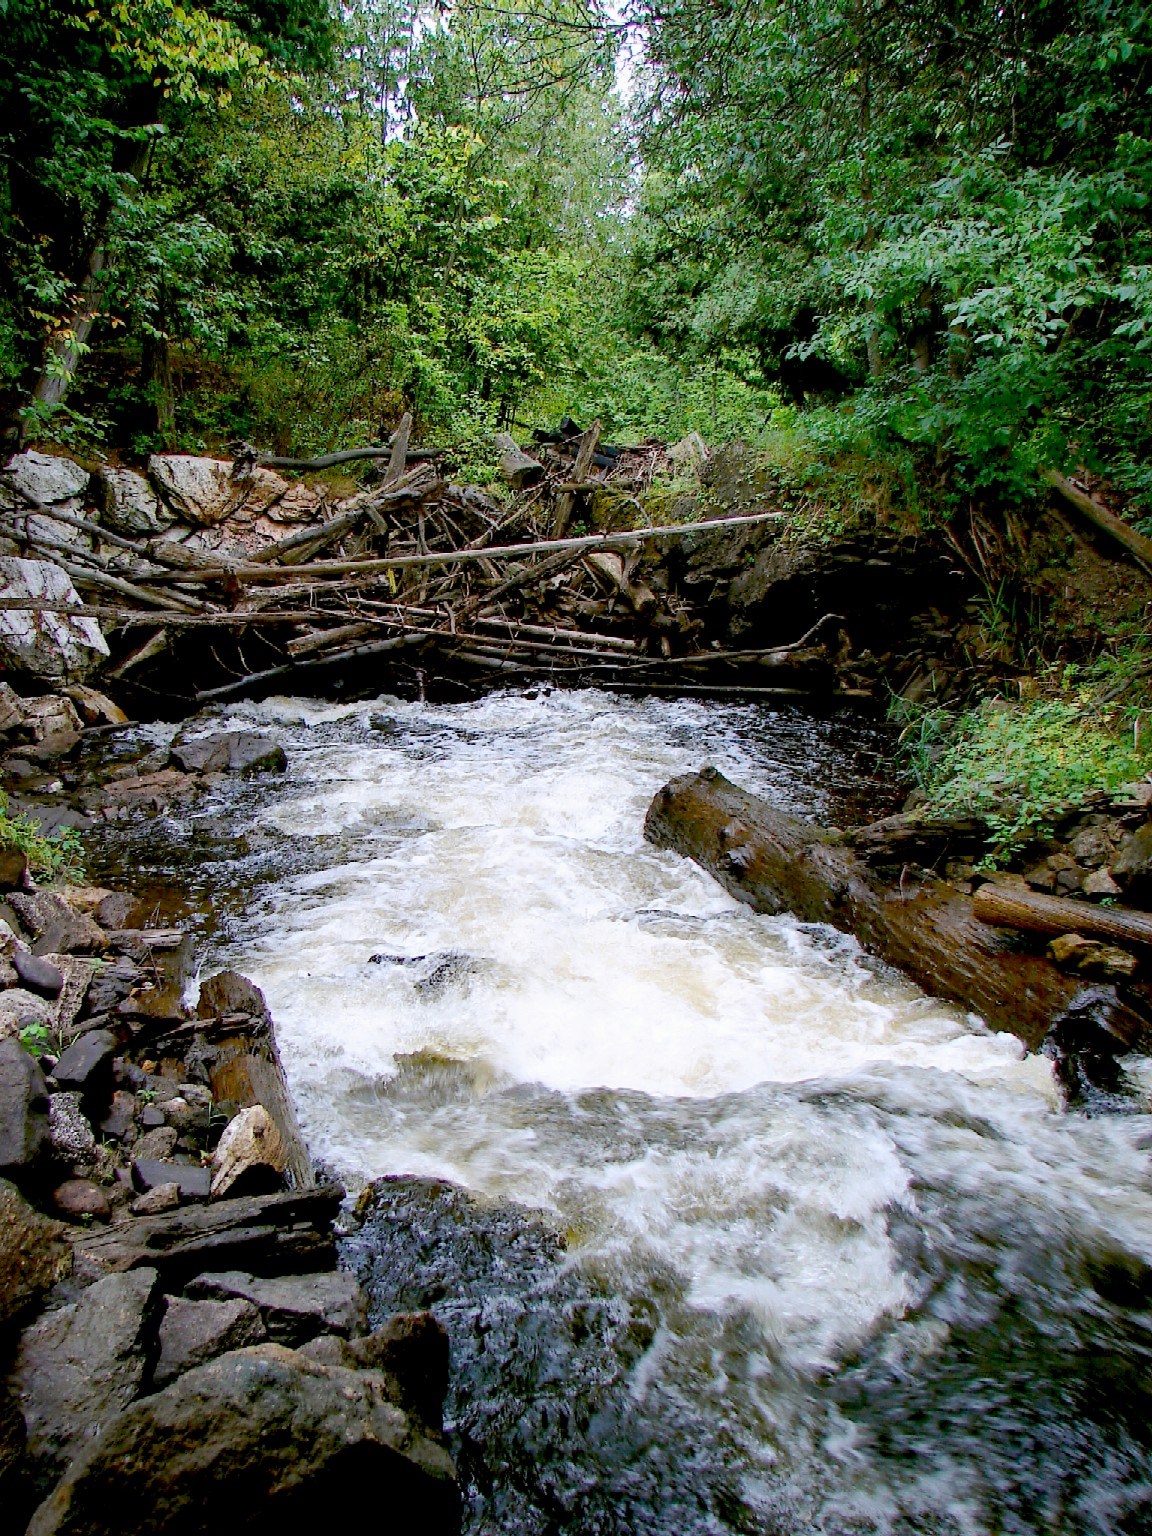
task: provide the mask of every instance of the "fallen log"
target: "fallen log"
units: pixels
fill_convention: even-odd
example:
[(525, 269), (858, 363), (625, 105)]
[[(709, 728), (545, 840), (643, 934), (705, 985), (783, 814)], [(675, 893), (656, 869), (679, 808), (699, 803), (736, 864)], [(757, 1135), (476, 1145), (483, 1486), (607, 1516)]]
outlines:
[(538, 460), (523, 452), (513, 438), (507, 434), (497, 434), (494, 441), (496, 449), (501, 455), (501, 470), (506, 480), (518, 491), (542, 478), (545, 468)]
[[(580, 439), (572, 479), (573, 486), (582, 488), (592, 467), (602, 425), (598, 420), (593, 422)], [(571, 489), (563, 492), (557, 500), (554, 527), (555, 536), (559, 538), (565, 536), (580, 493), (579, 489)]]
[[(991, 1028), (1015, 1034), (1034, 1050), (1081, 990), (1083, 984), (1061, 973), (1050, 961), (1021, 947), (1019, 939), (991, 928), (976, 916), (973, 901), (934, 876), (919, 874), (896, 887), (882, 880), (862, 861), (824, 834), (726, 780), (716, 769), (672, 780), (652, 801), (644, 827), (647, 841), (694, 859), (739, 900), (766, 914), (791, 912), (804, 921), (829, 923), (854, 935), (864, 948), (905, 973), (926, 991), (979, 1014)], [(1129, 1046), (1146, 1036), (1147, 1026), (1140, 1014), (1123, 1002), (1113, 1012), (1113, 1026)]]
[(1085, 902), (1051, 896), (995, 882), (987, 882), (976, 891), (974, 901), (976, 916), (987, 924), (1044, 935), (1076, 933), (1127, 945), (1152, 946), (1152, 914), (1124, 908), (1096, 906)]
[(1130, 553), (1147, 573), (1152, 574), (1152, 541), (1127, 524), (1101, 503), (1077, 487), (1066, 477), (1051, 469), (1042, 469), (1041, 478), (1056, 491), (1065, 502)]

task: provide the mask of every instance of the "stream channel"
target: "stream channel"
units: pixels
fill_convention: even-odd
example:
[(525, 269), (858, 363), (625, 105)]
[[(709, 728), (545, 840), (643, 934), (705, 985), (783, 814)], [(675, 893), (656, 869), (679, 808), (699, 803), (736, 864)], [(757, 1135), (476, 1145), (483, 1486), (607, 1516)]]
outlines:
[(1090, 1119), (1060, 1110), (1048, 1063), (880, 967), (834, 930), (751, 914), (693, 865), (642, 841), (650, 797), (671, 775), (710, 763), (791, 811), (834, 822), (893, 809), (876, 726), (748, 707), (545, 692), (442, 707), (387, 700), (349, 706), (280, 698), (203, 717), (194, 730), (253, 725), (278, 733), (290, 760), (281, 780), (234, 782), (159, 824), (111, 827), (96, 874), (130, 870), (136, 886), (180, 880), (199, 899), (209, 966), (235, 965), (266, 991), (308, 1143), (354, 1190), (387, 1175), (343, 1247), (379, 1315), (431, 1304), (450, 1330), (454, 1380), (445, 1412), (473, 1533), (674, 1536), (729, 1532), (1135, 1532), (1152, 1530), (1152, 1120), (1145, 1114)]

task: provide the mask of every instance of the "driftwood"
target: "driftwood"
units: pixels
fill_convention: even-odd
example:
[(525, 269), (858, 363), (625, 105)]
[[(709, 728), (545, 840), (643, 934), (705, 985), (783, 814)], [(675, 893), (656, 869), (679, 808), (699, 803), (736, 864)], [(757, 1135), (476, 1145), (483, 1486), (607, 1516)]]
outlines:
[(501, 455), (501, 470), (506, 479), (517, 491), (540, 480), (544, 474), (544, 467), (542, 463), (524, 452), (509, 434), (496, 434), (495, 446)]
[[(1052, 963), (980, 921), (972, 900), (933, 876), (920, 876), (895, 886), (881, 880), (869, 866), (815, 828), (781, 812), (763, 800), (730, 783), (713, 768), (674, 780), (653, 799), (645, 824), (646, 839), (660, 847), (673, 849), (697, 861), (738, 899), (765, 913), (791, 912), (805, 921), (830, 923), (855, 935), (864, 948), (906, 973), (925, 990), (980, 1014), (992, 1029), (1014, 1033), (1034, 1050), (1076, 997), (1082, 985), (1061, 973)], [(1119, 1004), (1113, 1014), (1114, 1026), (1133, 1046), (1145, 1035), (1145, 1022), (1133, 1008)]]
[(1152, 914), (1123, 908), (1098, 906), (1079, 901), (1051, 896), (996, 882), (988, 882), (976, 890), (974, 902), (976, 916), (985, 923), (1036, 934), (1053, 935), (1076, 933), (1125, 945), (1152, 946)]

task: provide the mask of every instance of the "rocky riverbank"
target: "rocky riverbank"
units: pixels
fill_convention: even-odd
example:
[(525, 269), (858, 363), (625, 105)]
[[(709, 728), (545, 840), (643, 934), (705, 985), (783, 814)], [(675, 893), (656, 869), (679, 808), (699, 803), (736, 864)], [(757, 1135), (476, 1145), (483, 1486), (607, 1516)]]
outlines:
[[(384, 1316), (371, 1329), (359, 1284), (337, 1266), (336, 1228), (344, 1190), (313, 1163), (299, 1135), (268, 1009), (258, 988), (230, 971), (193, 983), (195, 955), (186, 931), (152, 927), (133, 893), (76, 884), (40, 887), (15, 849), (0, 866), (0, 1350), (0, 1489), (19, 1529), (40, 1533), (243, 1529), (269, 1516), (302, 1525), (326, 1514), (332, 1498), (387, 1505), (403, 1525), (435, 1532), (459, 1529), (459, 1497), (439, 1418), (447, 1379), (447, 1336), (427, 1314)], [(23, 700), (7, 691), (9, 748), (52, 768), (84, 738), (68, 699), (59, 695)], [(216, 735), (177, 748), (182, 766), (158, 770), (188, 793), (217, 773), (277, 770), (284, 754), (266, 739)]]

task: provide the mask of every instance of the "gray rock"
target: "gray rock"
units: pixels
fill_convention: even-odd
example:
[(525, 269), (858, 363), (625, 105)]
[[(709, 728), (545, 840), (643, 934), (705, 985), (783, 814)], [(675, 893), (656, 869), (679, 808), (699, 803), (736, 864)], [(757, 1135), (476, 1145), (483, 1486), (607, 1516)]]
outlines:
[(106, 1426), (88, 1454), (70, 1470), (33, 1516), (27, 1536), (122, 1536), (127, 1521), (125, 1471), (130, 1468), (131, 1528), (135, 1536), (218, 1536), (221, 1531), (275, 1530), (304, 1531), (329, 1526), (339, 1511), (377, 1511), (381, 1528), (430, 1536), (456, 1536), (460, 1529), (460, 1499), (449, 1453), (390, 1400), (390, 1383), (384, 1375), (323, 1366), (279, 1345), (265, 1344), (227, 1354), (182, 1376), (165, 1389), (134, 1404)]
[(211, 1187), (211, 1170), (204, 1167), (161, 1160), (134, 1158), (132, 1166), (132, 1176), (135, 1187), (143, 1192), (165, 1184), (176, 1183), (181, 1198), (192, 1200), (208, 1200)]
[(349, 1365), (383, 1371), (395, 1378), (402, 1390), (401, 1405), (417, 1414), (438, 1432), (442, 1425), (442, 1407), (449, 1383), (450, 1350), (448, 1333), (431, 1312), (395, 1314), (367, 1336), (350, 1339), (345, 1345)]
[(229, 772), (250, 773), (266, 771), (282, 772), (288, 764), (283, 747), (271, 736), (263, 733), (242, 731), (221, 733), (178, 742), (172, 747), (171, 760), (176, 766), (188, 773)]
[(49, 1109), (46, 1083), (37, 1063), (15, 1040), (2, 1040), (0, 1044), (0, 1174), (29, 1170), (47, 1148), (49, 1141)]
[(107, 1222), (111, 1215), (111, 1207), (106, 1192), (92, 1180), (84, 1178), (73, 1178), (64, 1182), (53, 1192), (53, 1202), (56, 1208), (68, 1221), (81, 1221), (88, 1218)]
[(26, 928), (35, 935), (34, 953), (40, 954), (102, 953), (108, 946), (108, 936), (88, 915), (74, 909), (61, 897), (50, 892), (39, 891), (34, 893), (13, 893), (7, 898)]
[[(97, 620), (64, 612), (34, 612), (10, 608), (0, 611), (0, 666), (58, 682), (79, 682), (109, 656), (109, 650)], [(80, 607), (80, 599), (69, 577), (59, 567), (48, 562), (0, 556), (0, 596), (39, 599)]]
[(1145, 905), (1152, 901), (1152, 822), (1148, 822), (1124, 839), (1111, 866), (1111, 874), (1124, 893), (1127, 899), (1135, 904)]
[(116, 1038), (109, 1030), (95, 1029), (83, 1034), (60, 1055), (53, 1074), (60, 1088), (80, 1092), (89, 1104), (102, 1099), (105, 1104), (110, 1101), (112, 1091), (113, 1061), (116, 1050)]
[(132, 1213), (137, 1216), (146, 1216), (157, 1215), (177, 1209), (180, 1204), (180, 1193), (178, 1184), (170, 1182), (154, 1186), (132, 1202), (131, 1207)]
[(162, 1161), (170, 1158), (176, 1149), (179, 1133), (174, 1127), (165, 1124), (146, 1131), (135, 1145), (133, 1150), (135, 1158), (147, 1161)]
[(10, 457), (0, 477), (0, 506), (19, 509), (28, 506), (17, 493), (17, 489), (46, 505), (68, 502), (84, 496), (91, 478), (89, 472), (70, 460), (33, 451), (28, 451)]
[(49, 1099), (49, 1119), (51, 1140), (54, 1152), (64, 1162), (75, 1164), (89, 1161), (95, 1153), (96, 1143), (92, 1127), (83, 1111), (81, 1094), (77, 1092), (57, 1092)]
[(160, 1328), (160, 1354), (154, 1376), (154, 1385), (160, 1390), (185, 1372), (233, 1350), (265, 1342), (267, 1331), (257, 1308), (249, 1302), (238, 1298), (223, 1301), (193, 1300), (170, 1296)]
[(347, 1336), (363, 1329), (366, 1321), (366, 1309), (364, 1297), (354, 1277), (344, 1271), (265, 1278), (235, 1271), (201, 1274), (186, 1287), (188, 1296), (210, 1298), (239, 1297), (253, 1304), (260, 1310), (272, 1340), (296, 1345), (306, 1342), (320, 1333), (331, 1333)]
[(98, 472), (102, 525), (126, 537), (149, 537), (159, 535), (175, 521), (174, 515), (162, 503), (147, 479), (136, 471), (107, 467)]
[(126, 1274), (111, 1275), (88, 1288), (75, 1303), (45, 1315), (21, 1336), (12, 1377), (27, 1427), (29, 1454), (44, 1473), (60, 1472), (95, 1440), (109, 1420), (130, 1404), (141, 1390), (158, 1320), (157, 1271), (142, 1267)]
[(0, 1179), (0, 1325), (7, 1324), (36, 1301), (41, 1294), (72, 1271), (72, 1250), (67, 1240), (67, 1229), (59, 1222), (44, 1217), (30, 1206), (11, 1183)]
[(246, 474), (234, 476), (232, 463), (187, 455), (152, 456), (147, 465), (148, 476), (164, 501), (181, 520), (204, 527), (216, 525), (238, 512), (261, 513), (289, 491), (288, 483), (267, 469), (257, 468)]
[(108, 1113), (99, 1123), (99, 1129), (102, 1135), (115, 1140), (123, 1140), (134, 1125), (137, 1103), (136, 1098), (131, 1092), (124, 1090), (116, 1090), (113, 1094), (112, 1103)]
[(64, 977), (58, 969), (44, 958), (16, 949), (12, 962), (20, 982), (27, 990), (49, 999), (56, 999), (64, 989)]
[(20, 987), (12, 987), (0, 992), (0, 1040), (16, 1040), (23, 1031), (30, 1028), (50, 1029), (54, 1022), (52, 1010), (44, 999)]

